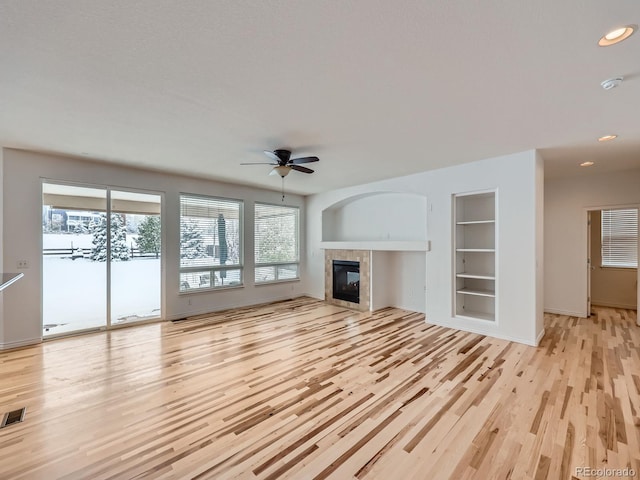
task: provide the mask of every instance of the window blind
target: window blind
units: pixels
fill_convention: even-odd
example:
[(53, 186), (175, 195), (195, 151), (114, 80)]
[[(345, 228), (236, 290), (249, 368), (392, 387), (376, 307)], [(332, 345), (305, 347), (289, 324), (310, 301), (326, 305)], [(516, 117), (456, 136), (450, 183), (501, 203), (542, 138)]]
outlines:
[(299, 257), (299, 209), (295, 207), (255, 203), (255, 210), (254, 240), (255, 252), (255, 281), (259, 283), (282, 280), (295, 279), (299, 277), (298, 271)]
[(207, 288), (213, 288), (232, 285), (242, 284), (241, 265), (242, 252), (241, 235), (242, 202), (238, 200), (182, 194), (180, 198), (180, 291)]
[(603, 267), (637, 268), (638, 264), (637, 252), (638, 246), (638, 209), (616, 209), (614, 210), (602, 210), (601, 232), (602, 246), (601, 244), (602, 264)]

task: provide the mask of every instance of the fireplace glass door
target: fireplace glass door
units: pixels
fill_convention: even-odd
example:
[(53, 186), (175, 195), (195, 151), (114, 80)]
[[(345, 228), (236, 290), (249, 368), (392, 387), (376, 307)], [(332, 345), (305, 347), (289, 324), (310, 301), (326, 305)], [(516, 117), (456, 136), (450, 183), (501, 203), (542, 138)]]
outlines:
[(355, 303), (359, 303), (360, 278), (360, 267), (359, 262), (350, 261), (333, 260), (333, 298)]

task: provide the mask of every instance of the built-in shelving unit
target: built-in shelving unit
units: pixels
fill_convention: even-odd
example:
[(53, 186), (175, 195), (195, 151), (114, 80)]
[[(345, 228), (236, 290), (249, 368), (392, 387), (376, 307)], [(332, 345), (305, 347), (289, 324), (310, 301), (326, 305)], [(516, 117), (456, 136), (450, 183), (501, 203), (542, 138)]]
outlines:
[(454, 241), (454, 315), (489, 321), (496, 321), (496, 191), (478, 193), (453, 195), (453, 207), (455, 228)]

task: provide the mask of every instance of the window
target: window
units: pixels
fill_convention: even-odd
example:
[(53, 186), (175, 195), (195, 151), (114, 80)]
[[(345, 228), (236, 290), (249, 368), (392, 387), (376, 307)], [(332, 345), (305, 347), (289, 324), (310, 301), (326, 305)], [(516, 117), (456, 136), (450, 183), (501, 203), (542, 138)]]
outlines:
[(602, 210), (601, 240), (602, 266), (607, 267), (637, 268), (638, 264), (637, 254), (638, 234), (638, 209), (618, 209), (616, 210)]
[(242, 253), (241, 236), (242, 202), (237, 200), (182, 194), (180, 198), (180, 292), (242, 285)]
[(299, 209), (295, 207), (281, 206), (255, 203), (255, 283), (261, 283), (295, 279), (299, 279)]

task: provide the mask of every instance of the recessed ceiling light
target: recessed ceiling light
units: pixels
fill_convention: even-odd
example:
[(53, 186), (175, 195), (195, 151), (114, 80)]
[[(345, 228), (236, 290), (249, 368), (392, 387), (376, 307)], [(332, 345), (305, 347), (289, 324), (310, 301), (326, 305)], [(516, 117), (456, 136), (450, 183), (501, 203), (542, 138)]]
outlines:
[(588, 167), (594, 165), (594, 162), (592, 161), (587, 161), (580, 164), (581, 167)]
[(617, 138), (617, 135), (613, 134), (614, 135), (606, 135), (598, 138), (598, 141), (601, 142), (605, 142), (613, 140)]
[(638, 25), (629, 25), (612, 30), (601, 38), (598, 43), (599, 46), (608, 46), (616, 44), (628, 38), (638, 29)]

